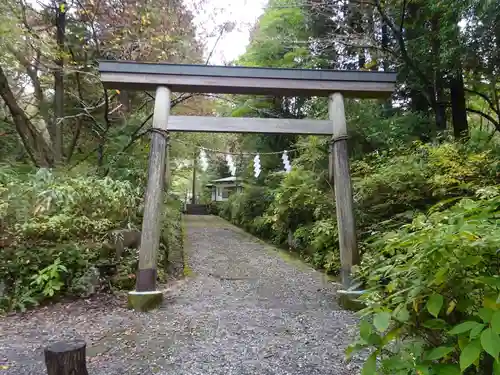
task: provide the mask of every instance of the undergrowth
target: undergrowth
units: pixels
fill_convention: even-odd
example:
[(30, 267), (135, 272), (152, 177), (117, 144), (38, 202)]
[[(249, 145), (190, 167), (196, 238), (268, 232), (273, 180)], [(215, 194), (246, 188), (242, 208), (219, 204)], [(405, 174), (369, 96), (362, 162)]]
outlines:
[[(363, 318), (359, 328), (359, 337), (349, 348), (347, 354), (369, 350), (362, 374), (432, 375), (473, 374), (500, 374), (500, 227), (500, 202), (498, 153), (493, 145), (479, 145), (472, 140), (466, 144), (451, 142), (428, 144), (415, 142), (408, 146), (371, 153), (351, 163), (359, 245), (362, 252), (362, 262), (355, 270), (356, 280), (366, 288), (363, 298), (366, 308), (360, 312)], [(235, 194), (219, 208), (220, 215), (254, 234), (295, 251), (315, 266), (335, 275), (339, 268), (338, 238), (333, 195), (324, 172), (314, 166), (324, 164), (314, 152), (325, 153), (324, 148), (317, 147), (296, 159), (291, 173), (270, 175), (274, 181), (279, 178), (278, 185), (259, 186), (247, 185), (243, 193)], [(290, 243), (289, 232), (294, 235)]]
[[(447, 142), (435, 145), (415, 142), (410, 146), (373, 153), (353, 162), (351, 167), (358, 234), (361, 250), (365, 250), (365, 239), (409, 223), (418, 214), (439, 203), (440, 207), (445, 208), (460, 198), (473, 196), (479, 189), (496, 184), (498, 180), (499, 163), (493, 151), (485, 151), (469, 145)], [(296, 161), (290, 173), (277, 172), (268, 177), (273, 183), (264, 182), (263, 186), (247, 184), (243, 192), (233, 195), (219, 207), (219, 214), (226, 219), (252, 233), (298, 253), (316, 267), (337, 275), (339, 268), (339, 256), (333, 191), (327, 180), (326, 170), (315, 169), (319, 156), (326, 159), (324, 148), (313, 146), (313, 150), (307, 151)], [(293, 232), (293, 241), (289, 240), (289, 231)]]
[(367, 290), (363, 298), (367, 307), (360, 312), (364, 318), (360, 326), (360, 338), (349, 349), (348, 354), (367, 348), (371, 349), (371, 354), (365, 364), (364, 373), (394, 374), (465, 374), (497, 374), (500, 369), (498, 358), (500, 351), (500, 281), (499, 275), (500, 253), (500, 193), (497, 186), (478, 189), (476, 197), (461, 199), (449, 208), (434, 207), (425, 214), (417, 215), (412, 222), (395, 231), (373, 238), (357, 272), (357, 278), (365, 283)]
[[(44, 302), (59, 299), (66, 296), (87, 296), (99, 290), (134, 288), (138, 253), (135, 249), (127, 250), (119, 260), (115, 261), (115, 252), (110, 244), (113, 240), (111, 233), (117, 230), (139, 229), (142, 220), (143, 188), (128, 181), (88, 176), (78, 177), (42, 169), (35, 173), (17, 173), (15, 169), (1, 168), (0, 173), (0, 255), (0, 311), (23, 310)], [(164, 241), (172, 246), (180, 246), (179, 205), (169, 198), (164, 219)], [(165, 264), (164, 258), (169, 256), (165, 251), (160, 251), (158, 264)], [(164, 271), (159, 268), (159, 278), (165, 278)]]

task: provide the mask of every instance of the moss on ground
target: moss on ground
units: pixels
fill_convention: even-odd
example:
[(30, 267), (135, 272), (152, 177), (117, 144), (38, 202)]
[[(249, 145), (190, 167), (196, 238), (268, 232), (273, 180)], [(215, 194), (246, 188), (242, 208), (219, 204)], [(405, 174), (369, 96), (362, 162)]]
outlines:
[(183, 215), (182, 222), (182, 227), (183, 245), (182, 249), (183, 259), (183, 277), (191, 277), (195, 275), (194, 271), (192, 269), (189, 265), (188, 259), (189, 249), (191, 248), (191, 244), (187, 235), (187, 229), (186, 231), (187, 224), (185, 223), (189, 222), (190, 227), (192, 224), (193, 220), (189, 220), (194, 216)]

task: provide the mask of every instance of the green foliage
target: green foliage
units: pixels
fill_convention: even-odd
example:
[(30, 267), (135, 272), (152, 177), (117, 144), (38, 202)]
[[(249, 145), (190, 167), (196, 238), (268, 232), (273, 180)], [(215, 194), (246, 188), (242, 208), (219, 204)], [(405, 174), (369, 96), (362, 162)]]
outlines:
[(227, 201), (222, 204), (219, 212), (222, 217), (245, 229), (251, 233), (265, 237), (272, 233), (270, 226), (262, 220), (264, 214), (272, 198), (266, 188), (257, 186), (245, 185), (243, 192), (238, 193), (231, 195)]
[[(430, 127), (429, 120), (425, 117), (417, 113), (393, 110), (390, 116), (385, 108), (381, 107), (379, 103), (372, 101), (359, 101), (351, 100), (346, 102), (346, 115), (349, 126), (348, 128), (350, 139), (349, 144), (350, 154), (356, 159), (364, 157), (367, 154), (379, 150), (397, 149), (404, 148), (413, 141), (426, 137), (429, 132)], [(326, 105), (317, 107), (318, 114), (321, 115), (322, 108), (327, 108)]]
[(488, 151), (475, 150), (465, 145), (454, 143), (445, 143), (438, 145), (422, 144), (416, 141), (412, 146), (405, 149), (389, 150), (372, 154), (352, 164), (354, 186), (360, 224), (370, 230), (382, 230), (399, 225), (410, 220), (415, 211), (422, 211), (440, 201), (442, 206), (446, 206), (446, 201), (466, 196), (473, 196), (478, 188), (495, 184), (497, 180), (498, 163), (496, 155)]
[[(335, 234), (330, 229), (325, 230), (321, 218), (328, 218), (333, 211), (332, 197), (321, 190), (322, 181), (314, 172), (303, 169), (299, 166), (287, 174), (281, 172), (284, 176), (280, 185), (273, 190), (271, 203), (266, 212), (265, 219), (271, 226), (275, 234), (272, 239), (278, 244), (283, 244), (287, 242), (288, 231), (299, 232), (294, 236), (295, 240), (302, 243), (303, 247), (301, 252), (312, 256), (314, 264), (321, 268), (323, 264), (323, 258), (327, 249), (334, 249), (329, 245), (333, 245), (330, 238), (325, 245), (319, 238), (325, 239), (325, 234)], [(306, 226), (310, 223), (314, 223), (312, 231), (317, 237), (306, 237), (300, 227)]]
[[(498, 208), (498, 137), (491, 134), (492, 129), (499, 129), (497, 100), (499, 92), (498, 77), (498, 1), (422, 1), (417, 4), (389, 0), (359, 9), (352, 1), (337, 3), (329, 2), (302, 9), (294, 7), (286, 0), (271, 1), (252, 32), (250, 47), (238, 63), (254, 66), (398, 70), (397, 109), (390, 102), (346, 100), (346, 106), (358, 239), (364, 260), (358, 270), (359, 280), (366, 285), (364, 318), (359, 328), (360, 338), (349, 351), (371, 349), (361, 374), (500, 374), (500, 306), (498, 272), (499, 263)], [(280, 159), (268, 156), (262, 161), (263, 173), (255, 182), (265, 198), (264, 202), (249, 191), (233, 197), (222, 206), (221, 215), (253, 233), (298, 252), (316, 267), (335, 273), (339, 267), (336, 223), (328, 178), (328, 140), (317, 137), (291, 137), (244, 135), (238, 139), (243, 151), (274, 152), (298, 146), (301, 151), (293, 155), (293, 171), (285, 176), (275, 172)], [(328, 118), (326, 98), (294, 99), (267, 96), (236, 101), (229, 112), (234, 116), (297, 118)], [(354, 35), (381, 45), (361, 49), (342, 43)], [(460, 131), (468, 130), (470, 141), (451, 142), (446, 135), (451, 122), (457, 139)], [(281, 175), (277, 184), (268, 184), (269, 177)], [(483, 116), (480, 125), (475, 116)], [(258, 211), (252, 208), (262, 202)]]
[(313, 172), (298, 167), (293, 169), (290, 173), (286, 174), (279, 187), (274, 190), (273, 195), (273, 200), (269, 210), (269, 217), (273, 224), (273, 229), (277, 231), (283, 230), (284, 227), (294, 230), (302, 223), (307, 223), (324, 216), (331, 212), (332, 206), (332, 199), (324, 194), (319, 187), (319, 180)]
[(240, 58), (239, 64), (249, 66), (280, 67), (286, 68), (305, 67), (312, 62), (309, 50), (300, 41), (305, 40), (308, 36), (305, 14), (301, 8), (294, 6), (295, 2), (288, 0), (270, 0), (269, 7), (259, 20), (257, 27), (253, 30), (251, 42), (247, 49), (246, 53)]
[(39, 271), (38, 274), (32, 277), (33, 281), (30, 285), (34, 285), (37, 289), (34, 290), (37, 292), (41, 292), (44, 296), (49, 297), (53, 297), (56, 293), (60, 291), (64, 284), (62, 280), (62, 275), (68, 272), (68, 270), (65, 266), (61, 264), (60, 258), (56, 258), (53, 264), (50, 265)]
[[(440, 212), (454, 204), (461, 198), (479, 196), (488, 198), (496, 194), (498, 162), (495, 154), (480, 147), (456, 143), (426, 144), (416, 141), (408, 146), (372, 153), (352, 163), (355, 206), (360, 247), (365, 253), (365, 260), (378, 253), (371, 244), (377, 238), (383, 238), (392, 230), (407, 224), (431, 207), (433, 212)], [(294, 161), (292, 171), (287, 174), (281, 172), (270, 174), (263, 186), (246, 186), (244, 192), (233, 196), (220, 207), (219, 215), (250, 232), (296, 252), (315, 267), (337, 275), (339, 268), (338, 236), (332, 190), (328, 183), (325, 162), (325, 143), (318, 137), (306, 137), (298, 143), (307, 146)], [(290, 230), (293, 235), (292, 243), (289, 236)]]
[[(87, 295), (106, 285), (119, 288), (129, 288), (133, 287), (138, 254), (127, 251), (118, 263), (114, 263), (115, 251), (109, 251), (110, 231), (140, 225), (142, 213), (142, 189), (128, 181), (88, 176), (74, 177), (64, 172), (54, 173), (42, 169), (33, 174), (19, 174), (10, 169), (1, 169), (0, 174), (0, 242), (0, 256), (3, 260), (0, 266), (0, 310), (25, 309), (46, 300), (69, 295)], [(180, 240), (179, 205), (170, 199), (165, 213), (164, 242), (176, 247)], [(159, 263), (168, 258), (168, 254), (160, 252)], [(116, 274), (105, 272), (110, 268), (116, 267)]]
[(297, 241), (296, 246), (301, 250), (301, 254), (305, 261), (309, 262), (318, 269), (323, 269), (327, 272), (333, 274), (337, 274), (340, 267), (340, 259), (339, 255), (338, 244), (335, 240), (338, 236), (336, 219), (330, 218), (315, 221), (309, 225), (299, 227), (294, 233), (294, 239)]
[[(427, 215), (419, 215), (409, 224), (394, 232), (387, 233), (374, 239), (357, 272), (358, 278), (366, 284), (367, 290), (363, 298), (368, 306), (361, 312), (365, 319), (360, 328), (361, 338), (349, 351), (370, 347), (381, 364), (378, 370), (380, 374), (410, 373), (441, 374), (444, 368), (459, 373), (467, 368), (468, 374), (482, 374), (493, 365), (493, 359), (497, 360), (500, 352), (500, 281), (498, 277), (500, 238), (498, 234), (500, 199), (497, 191), (496, 196), (480, 199), (486, 189), (479, 189), (477, 199), (465, 198), (449, 208), (441, 211), (432, 208)], [(379, 332), (372, 330), (371, 320)], [(380, 315), (385, 314), (382, 325)], [(372, 366), (369, 360), (366, 366)]]

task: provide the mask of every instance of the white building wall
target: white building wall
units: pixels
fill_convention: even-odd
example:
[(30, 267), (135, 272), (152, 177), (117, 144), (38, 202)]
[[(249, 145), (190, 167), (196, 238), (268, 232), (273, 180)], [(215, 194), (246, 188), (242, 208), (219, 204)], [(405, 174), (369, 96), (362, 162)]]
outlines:
[(226, 201), (228, 200), (228, 196), (224, 197), (223, 195), (223, 191), (227, 188), (231, 188), (236, 187), (236, 184), (232, 183), (228, 183), (226, 184), (217, 184), (215, 194), (212, 191), (212, 200), (215, 201)]

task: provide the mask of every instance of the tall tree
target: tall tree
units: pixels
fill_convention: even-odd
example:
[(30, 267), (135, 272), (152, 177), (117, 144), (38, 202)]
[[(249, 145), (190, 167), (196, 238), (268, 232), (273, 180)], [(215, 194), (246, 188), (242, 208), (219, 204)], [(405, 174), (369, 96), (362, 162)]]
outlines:
[[(0, 19), (2, 26), (0, 30), (0, 40), (6, 49), (0, 58), (1, 76), (0, 95), (9, 111), (17, 133), (28, 154), (36, 165), (51, 166), (65, 156), (68, 161), (80, 150), (98, 145), (98, 162), (103, 164), (105, 147), (112, 127), (127, 126), (124, 116), (131, 117), (130, 108), (148, 107), (149, 97), (143, 94), (123, 95), (101, 89), (96, 68), (96, 58), (132, 59), (147, 61), (157, 61), (200, 62), (202, 54), (202, 45), (196, 38), (193, 17), (180, 2), (157, 0), (151, 1), (138, 8), (129, 1), (115, 3), (104, 0), (77, 0), (69, 5), (51, 0), (38, 3), (34, 6), (24, 0), (8, 0), (0, 5)], [(173, 105), (182, 102), (175, 98)]]

